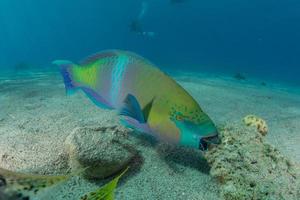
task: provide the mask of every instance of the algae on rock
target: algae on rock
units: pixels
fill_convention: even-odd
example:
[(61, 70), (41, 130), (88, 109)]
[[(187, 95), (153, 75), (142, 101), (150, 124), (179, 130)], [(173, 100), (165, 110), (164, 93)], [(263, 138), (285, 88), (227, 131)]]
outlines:
[(220, 184), (222, 197), (227, 200), (270, 199), (276, 200), (281, 199), (293, 200), (300, 199), (300, 174), (296, 164), (294, 164), (288, 159), (283, 156), (276, 148), (265, 142), (263, 136), (254, 128), (242, 126), (238, 124), (235, 126), (225, 126), (220, 132), (222, 139), (222, 143), (216, 147), (209, 150), (205, 156), (211, 167), (210, 174), (217, 179)]

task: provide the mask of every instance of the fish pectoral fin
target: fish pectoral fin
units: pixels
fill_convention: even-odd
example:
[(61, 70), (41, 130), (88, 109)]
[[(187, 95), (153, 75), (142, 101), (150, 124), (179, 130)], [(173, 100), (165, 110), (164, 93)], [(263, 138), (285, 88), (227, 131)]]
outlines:
[(146, 104), (142, 110), (143, 116), (144, 114), (145, 121), (148, 121), (149, 115), (151, 111), (153, 105), (154, 99), (154, 97), (150, 102)]
[(146, 121), (144, 115), (142, 111), (139, 103), (135, 96), (131, 95), (133, 94), (128, 94), (125, 99), (124, 101), (124, 105), (121, 109), (119, 113), (119, 115), (124, 116), (126, 116), (134, 119), (140, 123), (146, 123)]
[(152, 133), (145, 119), (143, 111), (141, 109), (140, 105), (138, 101), (132, 94), (128, 94), (124, 101), (124, 105), (121, 110), (120, 109), (119, 115), (122, 116), (121, 121), (122, 124), (127, 127), (132, 128), (138, 131), (149, 134), (153, 134)]
[(82, 90), (91, 101), (97, 106), (103, 109), (111, 109), (113, 108), (112, 105), (110, 105), (108, 101), (106, 101), (103, 97), (93, 90), (89, 88), (85, 87), (80, 87), (81, 90), (82, 88)]
[(125, 127), (132, 128), (140, 132), (145, 133), (151, 135), (153, 135), (152, 132), (147, 123), (141, 123), (139, 122), (135, 119), (127, 116), (123, 116), (120, 120), (121, 124), (125, 126)]

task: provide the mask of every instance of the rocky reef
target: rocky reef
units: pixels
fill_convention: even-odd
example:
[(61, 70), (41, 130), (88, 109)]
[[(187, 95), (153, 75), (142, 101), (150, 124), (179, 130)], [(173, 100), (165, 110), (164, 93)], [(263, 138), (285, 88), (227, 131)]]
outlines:
[(285, 199), (287, 200), (300, 199), (300, 179), (299, 166), (293, 163), (279, 152), (276, 148), (264, 141), (264, 136), (254, 127), (247, 127), (241, 124), (233, 124), (224, 126), (220, 132), (222, 139), (222, 144), (209, 150), (205, 156), (211, 168), (210, 173), (218, 182), (221, 188), (221, 195), (224, 200), (247, 200), (251, 199), (256, 200), (261, 199)]

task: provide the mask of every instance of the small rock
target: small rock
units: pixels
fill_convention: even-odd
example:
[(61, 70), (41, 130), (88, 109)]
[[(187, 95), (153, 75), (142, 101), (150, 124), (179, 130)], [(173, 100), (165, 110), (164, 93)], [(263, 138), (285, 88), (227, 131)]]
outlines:
[(85, 172), (85, 176), (90, 179), (103, 178), (107, 177), (117, 172), (128, 165), (131, 160), (133, 159), (137, 152), (135, 151), (125, 143), (127, 134), (123, 128), (123, 130), (117, 126), (112, 126), (110, 127), (90, 127), (76, 128), (66, 139), (65, 143), (65, 147), (69, 155), (69, 164), (73, 171), (78, 169), (87, 168)]

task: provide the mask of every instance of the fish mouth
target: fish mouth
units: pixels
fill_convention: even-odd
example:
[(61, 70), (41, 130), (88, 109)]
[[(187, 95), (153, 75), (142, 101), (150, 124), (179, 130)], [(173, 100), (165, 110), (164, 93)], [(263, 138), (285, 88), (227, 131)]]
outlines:
[(218, 138), (218, 134), (214, 134), (216, 135), (212, 136), (200, 138), (199, 145), (199, 149), (202, 151), (206, 151), (210, 145), (217, 145), (221, 143), (221, 141), (219, 137)]
[(6, 184), (6, 181), (4, 177), (0, 175), (0, 188), (6, 186), (7, 182)]

